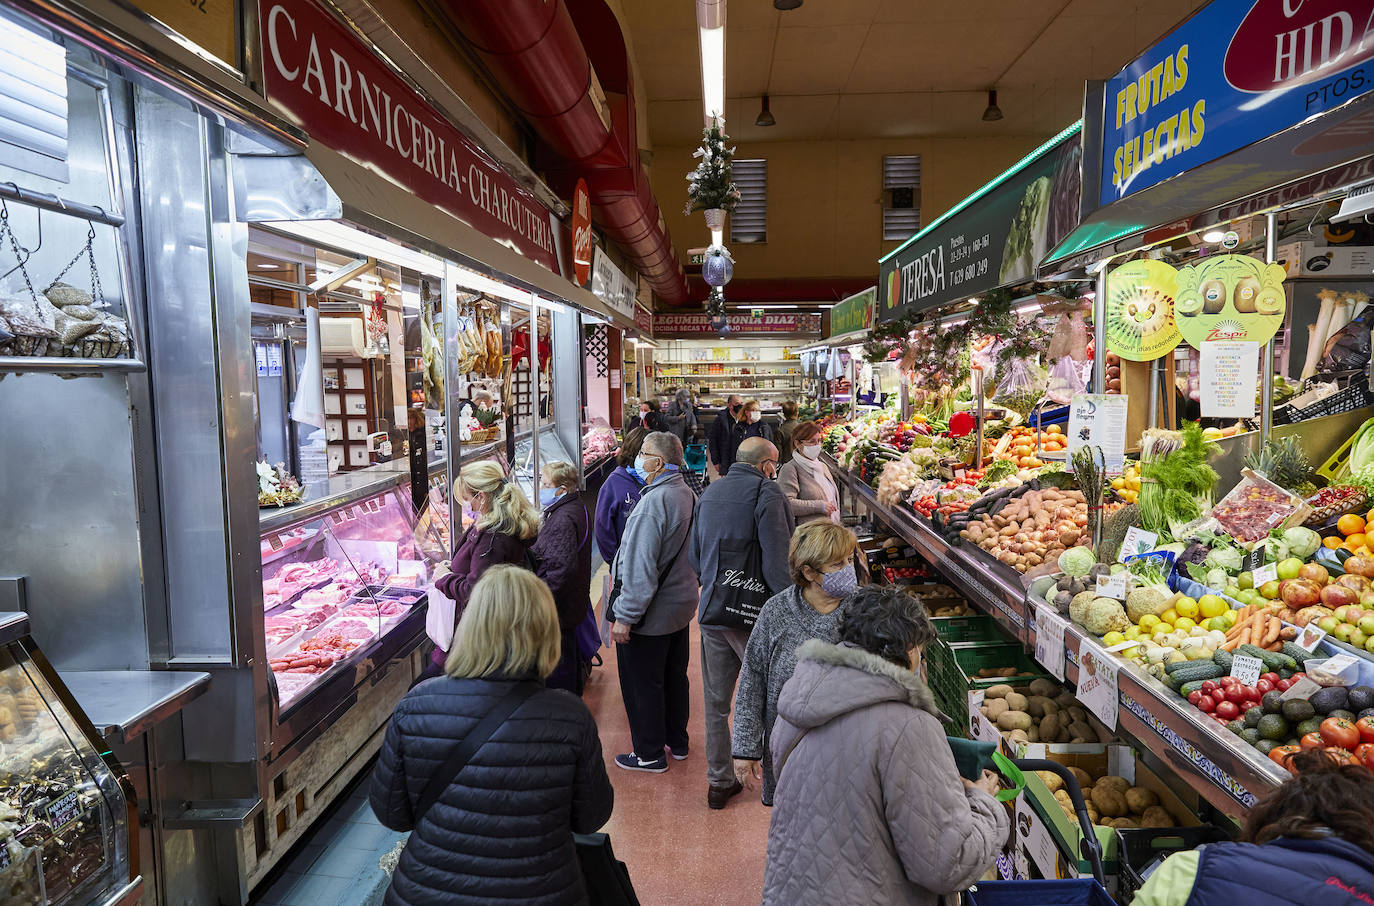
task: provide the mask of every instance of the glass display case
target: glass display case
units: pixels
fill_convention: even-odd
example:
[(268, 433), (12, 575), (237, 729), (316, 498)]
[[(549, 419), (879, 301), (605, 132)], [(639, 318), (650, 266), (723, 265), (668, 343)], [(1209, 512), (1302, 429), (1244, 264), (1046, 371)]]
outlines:
[(130, 875), (130, 830), (137, 816), (132, 789), (121, 767), (106, 750), (28, 634), (28, 621), (23, 613), (0, 613), (0, 902), (7, 904), (120, 904), (136, 901), (141, 884)]
[[(519, 484), (530, 500), (537, 501), (538, 477), (535, 473), (532, 435), (528, 434), (522, 438), (518, 439), (515, 448), (515, 456), (511, 475)], [(559, 461), (570, 462), (576, 464), (576, 458), (567, 451), (558, 436), (554, 425), (546, 425), (539, 430), (538, 464), (540, 468), (549, 463)]]
[[(407, 483), (351, 495), (293, 520), (277, 514), (264, 520), (261, 538), (264, 622), (267, 653), (279, 710), (283, 716), (332, 679), (346, 674), (357, 679), (391, 635), (406, 639), (423, 625), (423, 605), (432, 574), (432, 563), (448, 556), (435, 519), (417, 520)], [(446, 508), (447, 495), (438, 495)]]

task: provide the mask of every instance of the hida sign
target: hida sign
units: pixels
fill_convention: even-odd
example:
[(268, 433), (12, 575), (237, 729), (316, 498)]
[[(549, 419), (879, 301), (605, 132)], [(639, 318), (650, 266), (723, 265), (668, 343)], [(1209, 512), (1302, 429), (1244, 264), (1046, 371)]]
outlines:
[(313, 139), (394, 180), (413, 193), (558, 274), (559, 269), (549, 211), (399, 77), (337, 19), (311, 0), (267, 0), (259, 5), (265, 91), (269, 99), (299, 123)]

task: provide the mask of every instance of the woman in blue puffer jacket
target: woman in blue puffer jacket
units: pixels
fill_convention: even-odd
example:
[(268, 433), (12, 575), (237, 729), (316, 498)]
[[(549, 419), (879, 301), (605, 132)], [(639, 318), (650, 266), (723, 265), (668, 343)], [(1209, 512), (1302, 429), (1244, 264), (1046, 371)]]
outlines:
[(1152, 874), (1133, 900), (1133, 906), (1278, 906), (1368, 906), (1374, 902), (1374, 775), (1364, 765), (1339, 764), (1322, 750), (1308, 750), (1292, 754), (1290, 765), (1297, 773), (1249, 811), (1241, 835), (1241, 842), (1213, 844), (1171, 856)]
[[(445, 665), (447, 675), (418, 684), (397, 704), (371, 783), (371, 806), (384, 826), (411, 833), (386, 893), (386, 906), (487, 906), (494, 903), (519, 903), (528, 906), (585, 906), (588, 901), (572, 834), (594, 832), (609, 819), (614, 801), (595, 722), (584, 703), (570, 692), (545, 688), (544, 681), (561, 658), (557, 610), (547, 586), (530, 572), (514, 565), (495, 565), (486, 571), (473, 589)], [(424, 814), (416, 814), (426, 787), (465, 738), (514, 689), (518, 705), (446, 784), (440, 777), (438, 797)]]

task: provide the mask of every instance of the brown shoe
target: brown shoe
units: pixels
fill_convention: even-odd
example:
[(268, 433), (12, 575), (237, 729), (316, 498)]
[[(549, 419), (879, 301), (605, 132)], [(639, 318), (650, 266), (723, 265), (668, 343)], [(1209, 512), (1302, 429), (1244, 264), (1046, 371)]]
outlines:
[(731, 798), (739, 794), (743, 788), (742, 784), (737, 780), (727, 785), (721, 786), (713, 785), (709, 786), (707, 799), (709, 808), (716, 810), (723, 809)]

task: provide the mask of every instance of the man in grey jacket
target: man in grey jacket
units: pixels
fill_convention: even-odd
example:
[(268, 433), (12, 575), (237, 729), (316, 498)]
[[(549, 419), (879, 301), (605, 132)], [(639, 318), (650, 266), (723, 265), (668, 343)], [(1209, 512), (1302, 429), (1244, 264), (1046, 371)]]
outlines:
[(667, 770), (666, 749), (679, 761), (688, 755), (690, 625), (698, 600), (698, 580), (687, 550), (696, 496), (685, 483), (679, 466), (683, 453), (680, 439), (667, 432), (654, 432), (646, 437), (634, 464), (647, 482), (626, 524), (624, 536), (611, 569), (620, 591), (614, 603), (612, 635), (617, 647), (617, 665), (634, 751), (616, 756), (615, 764), (622, 769), (661, 773)]
[[(708, 807), (719, 810), (743, 788), (734, 775), (729, 721), (736, 684), (750, 634), (749, 629), (710, 625), (713, 601), (745, 583), (767, 586), (759, 591), (759, 603), (793, 584), (787, 558), (794, 523), (785, 498), (774, 481), (778, 468), (778, 449), (769, 441), (756, 437), (745, 440), (739, 447), (735, 464), (724, 477), (708, 486), (697, 506), (690, 548), (691, 564), (700, 577), (701, 666), (705, 706), (705, 728), (708, 771)], [(740, 576), (738, 565), (721, 564), (721, 549), (724, 542), (758, 543), (761, 554), (761, 576)]]

